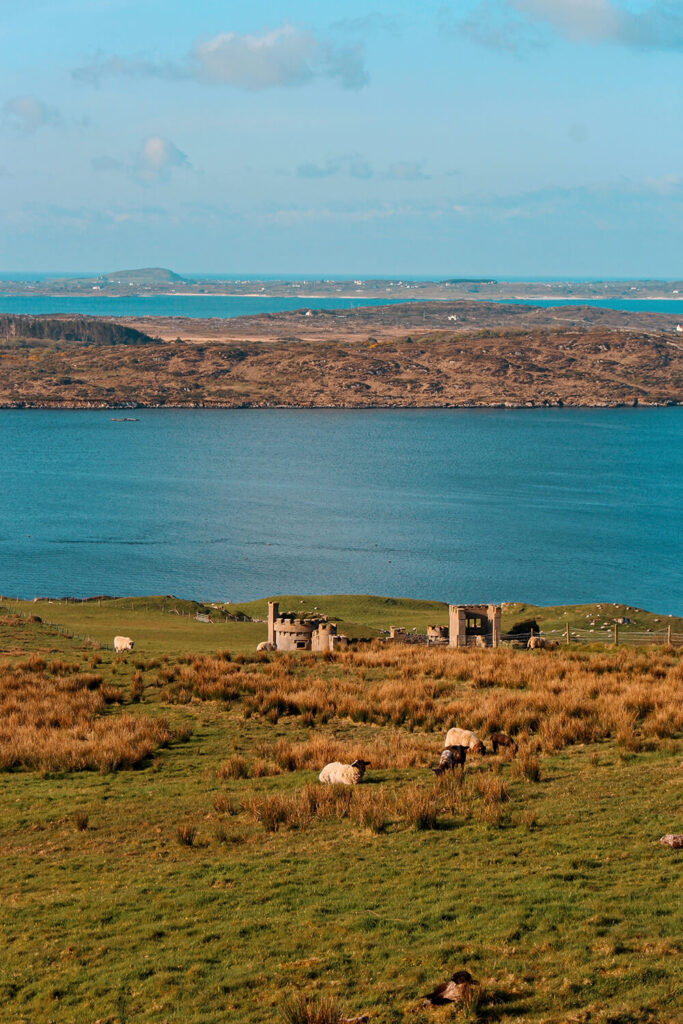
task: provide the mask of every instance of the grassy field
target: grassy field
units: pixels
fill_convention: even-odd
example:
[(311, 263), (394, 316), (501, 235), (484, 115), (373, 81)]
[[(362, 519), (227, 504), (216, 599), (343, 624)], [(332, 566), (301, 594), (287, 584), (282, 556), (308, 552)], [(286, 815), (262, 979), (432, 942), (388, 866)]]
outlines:
[[(267, 635), (266, 621), (268, 598), (244, 603), (216, 606), (165, 596), (153, 596), (73, 602), (56, 600), (23, 601), (0, 599), (5, 608), (22, 616), (38, 616), (46, 623), (54, 623), (83, 637), (89, 637), (106, 647), (111, 647), (116, 633), (133, 637), (138, 653), (175, 655), (190, 652), (209, 652), (228, 647), (235, 653), (250, 653)], [(448, 605), (442, 602), (364, 595), (276, 595), (271, 599), (279, 601), (281, 612), (294, 611), (300, 616), (324, 614), (337, 623), (340, 631), (353, 638), (374, 638), (394, 625), (424, 633), (428, 624), (448, 624)], [(604, 604), (546, 607), (518, 603), (503, 606), (502, 632), (509, 631), (516, 622), (534, 619), (542, 630), (587, 629), (594, 628), (598, 641), (605, 632), (611, 637), (615, 618), (631, 618), (631, 626), (620, 628), (623, 635), (632, 630), (662, 632), (670, 624), (674, 632), (683, 634), (683, 619), (645, 611), (625, 605)], [(209, 624), (195, 619), (196, 612), (209, 614), (213, 621)], [(234, 621), (243, 615), (247, 621)]]
[[(17, 603), (0, 611), (0, 849), (1, 1021), (71, 1024), (198, 1024), (279, 1022), (286, 997), (296, 993), (332, 1000), (348, 1017), (366, 1013), (377, 1024), (455, 1020), (669, 1024), (680, 1021), (681, 946), (680, 854), (657, 844), (662, 833), (681, 830), (680, 774), (683, 745), (683, 659), (672, 650), (436, 651), (374, 644), (337, 656), (254, 655), (264, 623), (201, 623), (169, 609), (196, 610), (181, 602), (150, 598), (95, 604), (25, 604), (18, 608), (106, 644), (116, 631), (136, 636), (136, 651), (125, 658), (12, 613)], [(444, 606), (370, 598), (289, 596), (281, 604), (324, 610), (368, 636), (393, 624), (420, 627), (443, 619)], [(470, 724), (484, 737), (503, 727), (520, 742), (519, 754), (469, 759), (463, 779), (436, 784), (428, 766), (436, 763), (447, 724)], [(462, 967), (481, 983), (478, 1006), (425, 1008), (421, 996)], [(316, 784), (324, 760), (364, 756), (372, 762), (363, 785), (339, 794)], [(542, 610), (516, 606), (509, 614), (564, 620), (567, 609)], [(228, 609), (264, 618), (264, 602)], [(112, 769), (114, 754), (135, 767)]]

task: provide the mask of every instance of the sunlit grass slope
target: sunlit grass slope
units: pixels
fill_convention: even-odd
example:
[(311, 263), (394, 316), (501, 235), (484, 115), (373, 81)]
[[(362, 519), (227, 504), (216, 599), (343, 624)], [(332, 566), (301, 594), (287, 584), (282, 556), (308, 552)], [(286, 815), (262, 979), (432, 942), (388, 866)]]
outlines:
[[(481, 1000), (468, 1019), (508, 1024), (678, 1024), (681, 966), (680, 854), (657, 843), (662, 833), (681, 831), (680, 768), (683, 751), (683, 657), (674, 650), (435, 651), (373, 644), (337, 656), (254, 654), (264, 623), (202, 623), (167, 610), (161, 598), (97, 604), (25, 604), (19, 609), (110, 643), (115, 631), (136, 636), (136, 650), (125, 658), (0, 607), (0, 751), (9, 770), (0, 771), (0, 1020), (9, 1024), (257, 1024), (281, 1022), (283, 1001), (294, 992), (329, 998), (348, 1017), (367, 1013), (372, 1024), (422, 1024), (467, 1019), (462, 1010), (423, 1008), (422, 995), (463, 967), (482, 983)], [(520, 743), (519, 754), (468, 759), (464, 779), (435, 784), (432, 773), (449, 723), (474, 726), (484, 738), (503, 727)], [(282, 606), (325, 609), (368, 630), (436, 621), (438, 606), (382, 605), (383, 598), (289, 598)], [(357, 756), (372, 761), (363, 785), (339, 794), (316, 783), (324, 760)], [(242, 650), (218, 655), (246, 628)]]

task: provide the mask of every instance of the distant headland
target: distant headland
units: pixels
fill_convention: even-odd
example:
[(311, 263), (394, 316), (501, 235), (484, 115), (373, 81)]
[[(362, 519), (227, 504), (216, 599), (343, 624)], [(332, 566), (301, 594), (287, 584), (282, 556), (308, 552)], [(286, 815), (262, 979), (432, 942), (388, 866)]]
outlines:
[(344, 279), (311, 276), (305, 279), (280, 279), (231, 276), (219, 277), (183, 276), (167, 268), (150, 267), (116, 271), (97, 275), (74, 277), (5, 280), (2, 284), (2, 293), (17, 295), (83, 296), (90, 295), (116, 296), (127, 295), (187, 295), (299, 297), (303, 300), (321, 298), (444, 300), (454, 301), (465, 298), (489, 300), (513, 300), (518, 299), (591, 301), (617, 299), (682, 299), (683, 281), (670, 280), (514, 281), (483, 277), (449, 277), (426, 280), (403, 277), (359, 277)]

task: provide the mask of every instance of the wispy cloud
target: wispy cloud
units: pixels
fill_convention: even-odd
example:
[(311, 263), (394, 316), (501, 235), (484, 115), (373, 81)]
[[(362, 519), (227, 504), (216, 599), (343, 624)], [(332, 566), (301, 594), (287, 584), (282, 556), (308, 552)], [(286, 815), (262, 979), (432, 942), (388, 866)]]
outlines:
[(313, 179), (318, 179), (333, 176), (339, 173), (343, 166), (343, 160), (339, 158), (335, 159), (329, 159), (321, 164), (309, 162), (299, 165), (296, 171), (298, 177)]
[(415, 161), (399, 161), (390, 165), (384, 176), (387, 180), (412, 182), (429, 180), (430, 176), (423, 171), (421, 162)]
[(60, 124), (61, 116), (58, 110), (31, 95), (22, 95), (10, 98), (0, 107), (0, 112), (3, 121), (24, 134), (32, 134), (42, 127), (53, 124)]
[(73, 75), (79, 82), (94, 85), (111, 76), (152, 77), (168, 80), (190, 80), (223, 85), (254, 92), (271, 88), (300, 86), (318, 79), (328, 79), (347, 89), (360, 89), (369, 82), (362, 45), (337, 46), (330, 42), (316, 38), (311, 32), (287, 24), (260, 35), (226, 32), (195, 42), (186, 56), (181, 61), (155, 60), (143, 56), (129, 58), (100, 52), (87, 64), (74, 70)]
[(613, 0), (508, 0), (514, 8), (533, 19), (546, 23), (568, 38), (595, 43), (608, 42), (647, 48), (677, 48), (683, 45), (683, 14), (680, 3), (669, 0), (658, 0), (641, 11), (631, 11)]
[(516, 12), (505, 9), (504, 0), (483, 0), (463, 18), (460, 13), (451, 8), (442, 7), (438, 14), (438, 29), (443, 35), (463, 36), (471, 39), (481, 46), (518, 55), (544, 45), (543, 34), (539, 28)]
[(352, 155), (329, 158), (322, 163), (307, 162), (298, 166), (296, 172), (298, 177), (313, 179), (327, 178), (345, 172), (352, 178), (367, 180), (373, 176), (373, 169), (369, 162), (361, 157)]
[[(348, 155), (329, 158), (320, 163), (308, 162), (299, 165), (296, 170), (297, 177), (312, 179), (321, 179), (343, 174), (355, 179), (366, 180), (372, 178), (375, 174), (375, 170), (367, 160), (357, 155)], [(384, 180), (400, 182), (416, 182), (427, 181), (431, 179), (431, 175), (425, 172), (421, 161), (397, 161), (390, 164), (385, 170), (378, 172), (378, 176)]]
[(128, 160), (123, 160), (106, 155), (94, 158), (92, 162), (93, 169), (100, 172), (124, 173), (144, 183), (151, 183), (169, 180), (174, 170), (191, 167), (190, 161), (185, 153), (169, 140), (158, 135), (153, 135), (146, 138), (137, 152)]
[(655, 0), (640, 10), (635, 10), (616, 0), (483, 0), (464, 17), (457, 17), (451, 7), (443, 9), (440, 16), (442, 30), (462, 33), (487, 46), (514, 51), (540, 45), (543, 39), (539, 32), (544, 29), (576, 43), (609, 44), (648, 49), (683, 49), (683, 11), (678, 0)]
[(394, 36), (400, 35), (399, 25), (395, 18), (380, 12), (371, 12), (363, 16), (341, 18), (332, 23), (331, 28), (336, 31), (343, 32), (358, 36), (364, 36), (382, 33)]

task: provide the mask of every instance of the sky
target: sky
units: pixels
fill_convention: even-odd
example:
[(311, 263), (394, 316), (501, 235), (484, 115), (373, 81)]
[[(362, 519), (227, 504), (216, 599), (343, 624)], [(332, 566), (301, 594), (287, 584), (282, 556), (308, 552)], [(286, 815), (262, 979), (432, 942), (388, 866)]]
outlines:
[(683, 266), (683, 0), (407, 0), (324, 2), (314, 0), (0, 0), (0, 272), (95, 272), (160, 265), (182, 273), (615, 278), (682, 278)]

